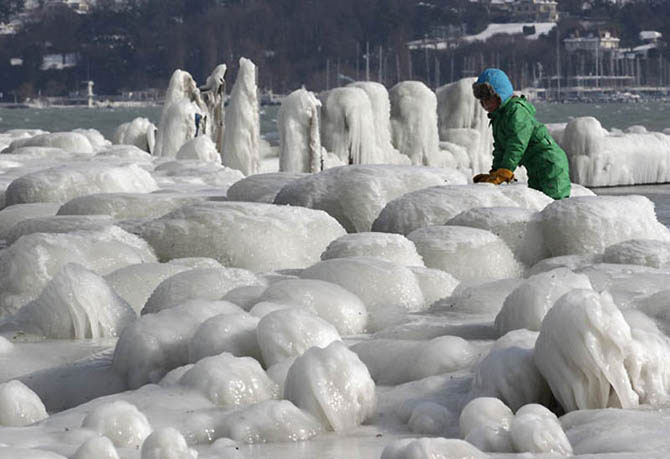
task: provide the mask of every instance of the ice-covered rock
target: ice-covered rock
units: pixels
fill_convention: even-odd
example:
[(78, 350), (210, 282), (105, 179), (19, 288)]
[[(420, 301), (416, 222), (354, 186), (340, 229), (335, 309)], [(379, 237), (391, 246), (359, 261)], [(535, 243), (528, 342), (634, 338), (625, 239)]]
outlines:
[(209, 202), (200, 204), (185, 206), (145, 225), (142, 230), (142, 236), (153, 246), (161, 260), (190, 256), (208, 256), (216, 259), (226, 266), (245, 268), (254, 271), (267, 271), (290, 268), (304, 268), (319, 260), (320, 255), (330, 242), (344, 233), (344, 229), (332, 218), (323, 212), (297, 207), (255, 203), (231, 202)]
[(144, 441), (141, 448), (141, 459), (197, 459), (198, 455), (197, 451), (189, 447), (184, 437), (179, 431), (172, 427), (165, 427), (151, 433)]
[(101, 404), (96, 407), (86, 415), (82, 422), (82, 427), (93, 430), (107, 437), (113, 442), (116, 447), (125, 448), (131, 447), (139, 449), (146, 437), (151, 433), (152, 429), (150, 424), (145, 415), (134, 405), (124, 400), (118, 400)]
[(404, 166), (382, 165), (359, 165), (334, 168), (296, 180), (286, 185), (277, 195), (274, 203), (308, 207), (324, 210), (339, 221), (348, 232), (357, 232), (370, 231), (372, 224), (388, 202), (411, 191), (447, 183), (466, 184), (466, 176), (454, 170), (433, 169)]
[(285, 359), (300, 355), (313, 346), (325, 347), (334, 341), (340, 340), (340, 336), (335, 327), (307, 310), (300, 308), (289, 308), (274, 311), (262, 317), (257, 328), (257, 337), (264, 363), (268, 367)]
[(259, 279), (251, 272), (243, 269), (219, 267), (221, 268), (197, 268), (179, 272), (165, 279), (153, 290), (142, 310), (142, 314), (153, 313), (179, 305), (186, 301), (195, 299), (212, 300), (217, 300), (223, 297), (228, 291), (240, 286), (260, 283)]
[(16, 225), (26, 220), (34, 218), (54, 216), (58, 210), (60, 205), (56, 203), (29, 203), (25, 204), (17, 204), (6, 207), (0, 210), (0, 239), (7, 239), (11, 229)]
[(177, 152), (176, 155), (176, 159), (181, 160), (196, 160), (221, 164), (221, 156), (217, 150), (216, 146), (209, 136), (201, 135), (190, 140), (183, 144)]
[(225, 123), (226, 131), (223, 139), (222, 160), (223, 165), (240, 171), (245, 175), (250, 175), (258, 172), (260, 167), (260, 153), (259, 149), (260, 137), (259, 103), (256, 84), (257, 78), (257, 66), (251, 61), (243, 57), (239, 61), (239, 70), (231, 92), (230, 99), (225, 115)]
[(463, 282), (457, 285), (453, 290), (450, 296), (441, 299), (432, 304), (431, 310), (436, 311), (449, 311), (462, 312), (470, 314), (483, 314), (490, 315), (499, 312), (506, 296), (517, 287), (520, 282), (520, 279), (503, 279), (501, 280), (479, 283), (481, 282)]
[(129, 122), (123, 123), (117, 127), (112, 138), (113, 144), (124, 144), (133, 145), (151, 154), (155, 145), (156, 126), (148, 119), (143, 117), (138, 117)]
[(75, 452), (71, 459), (119, 459), (119, 457), (115, 447), (111, 440), (105, 436), (94, 436), (84, 442)]
[(639, 396), (634, 391), (624, 362), (632, 346), (631, 330), (618, 308), (614, 305), (611, 295), (590, 290), (575, 289), (562, 296), (545, 316), (535, 348), (534, 360), (538, 368), (550, 386), (555, 397), (566, 411), (612, 407), (632, 408), (638, 406)]
[(368, 257), (348, 257), (326, 260), (316, 264), (302, 271), (299, 276), (304, 279), (317, 279), (337, 284), (358, 296), (366, 306), (368, 313), (368, 328), (373, 331), (398, 321), (407, 313), (422, 310), (427, 307), (424, 296), (416, 276), (410, 269), (381, 259)]
[(13, 326), (29, 334), (58, 339), (92, 339), (110, 337), (116, 337), (125, 327), (136, 319), (136, 313), (127, 303), (112, 290), (102, 277), (78, 264), (71, 263), (63, 266), (42, 291), (39, 297), (21, 308), (10, 320)]
[(158, 186), (151, 174), (137, 164), (113, 165), (98, 163), (83, 163), (58, 166), (30, 173), (20, 177), (11, 182), (5, 193), (5, 197), (7, 205), (22, 203), (41, 202), (57, 202), (62, 204), (76, 197), (97, 193), (125, 192), (130, 193), (147, 193), (157, 190)]
[(523, 266), (518, 262), (505, 242), (499, 237), (487, 230), (451, 225), (453, 226), (433, 226), (420, 228), (408, 234), (407, 238), (413, 242), (427, 267), (444, 270), (461, 281), (468, 280), (491, 280), (520, 277), (523, 272)]
[(415, 275), (424, 296), (424, 303), (429, 306), (437, 301), (450, 296), (459, 284), (458, 280), (450, 274), (444, 271), (437, 269), (427, 268), (416, 266), (410, 266), (409, 268)]
[(441, 405), (434, 402), (419, 402), (413, 410), (407, 425), (413, 433), (427, 435), (444, 436), (452, 424), (457, 423), (457, 417), (452, 411)]
[(462, 212), (477, 207), (519, 207), (514, 200), (506, 196), (500, 189), (502, 187), (486, 184), (464, 185), (451, 185), (422, 187), (416, 191), (409, 190), (403, 195), (389, 202), (381, 211), (371, 227), (373, 231), (407, 234), (419, 228), (436, 225), (442, 225)]
[(153, 176), (160, 185), (162, 192), (194, 193), (207, 196), (216, 200), (222, 200), (230, 186), (245, 177), (239, 170), (226, 167), (214, 162), (207, 162), (196, 160), (180, 160), (164, 162), (156, 166), (152, 173)]
[(317, 172), (323, 169), (323, 154), (321, 142), (319, 111), (322, 104), (313, 93), (302, 88), (292, 92), (282, 100), (277, 122), (280, 140), (279, 171), (296, 173), (309, 172)]
[(249, 356), (261, 362), (261, 354), (256, 331), (259, 319), (246, 313), (233, 313), (229, 314), (222, 314), (212, 317), (201, 324), (188, 344), (189, 352), (189, 360), (194, 363), (207, 356), (211, 356), (226, 352), (238, 357)]
[(243, 201), (254, 202), (273, 203), (280, 190), (286, 185), (306, 175), (301, 173), (277, 172), (252, 175), (236, 182), (227, 190), (227, 199), (230, 201)]
[(515, 450), (520, 453), (527, 452), (538, 454), (546, 453), (567, 456), (572, 456), (573, 449), (556, 415), (540, 404), (528, 404), (518, 409), (512, 422), (510, 431)]
[(315, 279), (290, 279), (277, 282), (269, 286), (258, 298), (258, 302), (269, 302), (277, 304), (285, 304), (291, 307), (303, 307), (313, 312), (334, 326), (341, 335), (351, 335), (364, 332), (368, 319), (368, 313), (365, 305), (358, 296), (337, 284)]
[(100, 151), (94, 156), (93, 160), (108, 161), (106, 162), (114, 163), (133, 162), (149, 168), (151, 167), (152, 157), (149, 153), (133, 145), (109, 145)]
[(28, 147), (40, 147), (59, 148), (69, 152), (76, 153), (91, 154), (95, 152), (87, 136), (79, 132), (56, 132), (54, 133), (48, 133), (40, 134), (25, 138), (14, 140), (2, 153), (13, 153), (17, 148)]
[(634, 264), (659, 268), (670, 268), (670, 241), (666, 240), (638, 239), (631, 239), (610, 246), (606, 248), (603, 254), (603, 262), (608, 263)]
[(465, 440), (481, 450), (495, 452), (514, 452), (510, 430), (512, 420), (514, 416), (510, 408), (497, 398), (486, 397), (472, 399), (463, 409), (459, 420), (460, 432)]
[(311, 348), (296, 360), (289, 370), (285, 384), (284, 396), (298, 407), (312, 414), (331, 430), (342, 432), (355, 428), (374, 414), (376, 403), (375, 386), (366, 366), (361, 362), (359, 358), (340, 341), (335, 341), (324, 349), (316, 347)]
[(526, 266), (531, 266), (541, 260), (550, 256), (549, 252), (544, 243), (542, 220), (539, 212), (526, 208), (516, 207), (512, 208), (504, 207), (485, 207), (483, 208), (472, 208), (461, 213), (447, 221), (445, 225), (465, 226), (487, 230), (504, 240), (517, 259)]
[(47, 418), (48, 416), (44, 405), (39, 396), (24, 384), (18, 380), (11, 380), (0, 384), (0, 426), (20, 427), (30, 425)]
[(525, 328), (534, 331), (539, 331), (546, 314), (558, 298), (572, 289), (592, 289), (589, 278), (583, 274), (576, 274), (566, 268), (558, 268), (553, 270), (540, 273), (529, 277), (521, 282), (517, 288), (506, 297), (502, 307), (495, 320), (495, 326), (502, 336), (512, 330)]
[(397, 440), (386, 446), (382, 452), (381, 459), (422, 459), (429, 458), (452, 459), (487, 459), (489, 456), (466, 441), (456, 439), (436, 438), (423, 438), (415, 439), (411, 438), (407, 439)]
[[(110, 217), (105, 215), (75, 216), (60, 216), (54, 215), (27, 219), (17, 222), (6, 234), (6, 240), (8, 245), (10, 245), (22, 236), (37, 233), (68, 233), (79, 230), (90, 231), (97, 231), (102, 230), (114, 224), (114, 220)], [(22, 204), (9, 207), (24, 206), (31, 206), (36, 204)]]
[(203, 358), (187, 371), (183, 375), (179, 380), (180, 385), (197, 390), (218, 406), (229, 408), (256, 403), (266, 400), (275, 398), (279, 395), (277, 384), (269, 378), (256, 359), (248, 357), (236, 357), (229, 353), (225, 352), (218, 355)]
[(104, 137), (103, 134), (96, 129), (92, 128), (85, 129), (83, 128), (77, 128), (70, 132), (81, 134), (86, 137), (89, 141), (94, 150), (99, 150), (111, 145), (111, 142)]
[(413, 243), (402, 235), (387, 233), (364, 232), (345, 235), (331, 242), (326, 249), (321, 255), (322, 260), (355, 256), (363, 256), (378, 257), (397, 264), (408, 266), (424, 266), (423, 260), (417, 252), (416, 248)]
[(542, 212), (544, 238), (547, 246), (553, 256), (576, 254), (599, 254), (604, 252), (607, 247), (630, 239), (654, 239), (666, 242), (670, 240), (670, 230), (658, 222), (654, 210), (654, 204), (646, 197), (635, 195), (625, 196), (586, 196), (556, 201), (546, 207)]
[(473, 346), (464, 339), (454, 336), (442, 336), (427, 341), (378, 339), (363, 341), (350, 347), (366, 365), (376, 383), (384, 385), (395, 385), (436, 375), (455, 371), (468, 367), (475, 359), (478, 353)]

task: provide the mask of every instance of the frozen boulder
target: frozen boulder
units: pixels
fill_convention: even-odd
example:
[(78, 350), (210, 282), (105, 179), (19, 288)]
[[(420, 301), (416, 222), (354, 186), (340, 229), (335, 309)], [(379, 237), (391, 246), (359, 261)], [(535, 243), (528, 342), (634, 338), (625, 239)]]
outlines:
[(7, 427), (21, 427), (31, 425), (48, 417), (45, 406), (37, 394), (21, 382), (16, 379), (0, 384), (0, 425)]
[(319, 260), (320, 255), (330, 242), (345, 233), (343, 228), (332, 218), (324, 212), (292, 206), (277, 206), (269, 204), (233, 202), (210, 202), (195, 205), (185, 206), (145, 225), (142, 230), (142, 235), (154, 248), (159, 258), (163, 260), (189, 256), (211, 256), (226, 266), (245, 268), (254, 271), (268, 271), (291, 268), (304, 268)]
[(373, 330), (378, 330), (390, 324), (399, 321), (405, 314), (422, 310), (426, 308), (425, 299), (417, 278), (409, 268), (376, 258), (366, 257), (348, 257), (327, 260), (316, 264), (302, 271), (299, 276), (304, 279), (316, 279), (337, 284), (358, 296), (366, 306), (368, 313), (368, 329)]
[(413, 433), (420, 434), (440, 436), (445, 436), (448, 431), (453, 424), (457, 423), (457, 416), (451, 411), (445, 407), (437, 403), (425, 401), (419, 402), (413, 410), (408, 421), (408, 427)]
[(165, 427), (151, 433), (144, 441), (141, 448), (141, 459), (197, 459), (198, 455), (196, 450), (189, 448), (184, 437), (179, 431), (172, 427)]
[(112, 138), (113, 144), (122, 144), (133, 145), (146, 152), (151, 153), (155, 144), (155, 136), (157, 128), (148, 118), (138, 117), (129, 122), (123, 123), (117, 127)]
[(305, 176), (305, 174), (299, 173), (279, 172), (271, 173), (255, 174), (235, 182), (227, 191), (227, 199), (230, 201), (241, 201), (252, 202), (273, 203), (277, 195), (282, 188), (300, 178)]
[(379, 384), (386, 385), (395, 385), (461, 369), (468, 367), (475, 359), (477, 355), (475, 348), (464, 339), (454, 336), (441, 336), (427, 341), (376, 339), (355, 344), (351, 348), (366, 365), (374, 381)]
[(237, 357), (225, 352), (218, 355), (203, 358), (182, 375), (179, 381), (180, 385), (197, 390), (218, 406), (228, 408), (251, 404), (278, 397), (278, 386), (269, 378), (256, 359), (248, 357)]
[(119, 459), (119, 457), (115, 447), (111, 440), (105, 436), (94, 436), (84, 442), (75, 452), (71, 459)]
[(300, 355), (313, 346), (325, 347), (334, 341), (340, 341), (340, 336), (335, 327), (317, 316), (304, 309), (291, 308), (287, 309), (280, 309), (270, 313), (261, 318), (257, 328), (257, 337), (264, 363), (268, 367), (285, 359)]
[(317, 315), (334, 326), (341, 335), (345, 336), (364, 332), (368, 322), (368, 313), (365, 305), (358, 296), (337, 284), (315, 279), (290, 279), (277, 282), (269, 286), (258, 298), (258, 302), (269, 302), (277, 304), (285, 304), (291, 307), (303, 307)]
[(361, 256), (378, 257), (397, 264), (408, 266), (424, 266), (423, 260), (417, 252), (416, 248), (413, 243), (402, 235), (387, 233), (364, 232), (345, 235), (331, 242), (324, 252), (320, 255), (322, 260), (355, 256)]
[(194, 138), (188, 141), (180, 147), (176, 154), (176, 160), (195, 160), (214, 163), (221, 164), (221, 157), (214, 143), (209, 136), (203, 135)]
[(512, 420), (514, 416), (510, 408), (497, 398), (487, 397), (480, 397), (472, 400), (463, 408), (459, 421), (461, 435), (465, 440), (483, 451), (500, 452), (514, 452), (510, 430)]
[(518, 262), (505, 242), (490, 231), (467, 227), (457, 226), (432, 226), (415, 230), (406, 237), (414, 243), (426, 266), (431, 268), (440, 269), (449, 273), (459, 280), (490, 280), (521, 277), (524, 267)]
[(381, 459), (422, 459), (429, 458), (452, 459), (485, 459), (490, 457), (471, 444), (466, 441), (456, 439), (436, 438), (421, 438), (419, 439), (407, 439), (397, 440), (386, 446), (382, 452)]
[(147, 152), (133, 145), (113, 145), (105, 147), (94, 156), (93, 160), (107, 161), (111, 163), (118, 162), (133, 162), (139, 164), (146, 165), (146, 167), (151, 167), (152, 159), (151, 155)]
[(311, 348), (296, 360), (289, 370), (286, 380), (284, 396), (298, 407), (314, 415), (330, 430), (342, 432), (355, 428), (375, 413), (376, 402), (375, 385), (366, 367), (353, 352), (341, 342), (337, 340), (324, 349), (316, 347)]
[(68, 233), (79, 230), (88, 231), (98, 231), (103, 230), (115, 223), (111, 217), (103, 215), (77, 216), (60, 216), (54, 215), (48, 216), (31, 218), (18, 222), (7, 232), (6, 236), (7, 244), (10, 245), (22, 236), (37, 233)]
[(631, 239), (607, 247), (603, 255), (603, 263), (635, 264), (657, 268), (670, 268), (670, 241), (664, 240), (638, 239)]
[(99, 163), (83, 163), (58, 166), (30, 173), (12, 181), (5, 192), (5, 197), (7, 205), (36, 202), (56, 202), (62, 204), (76, 197), (97, 193), (111, 193), (115, 192), (138, 193), (149, 193), (158, 189), (158, 185), (151, 174), (137, 164), (117, 165), (110, 165)]
[(222, 200), (230, 186), (245, 176), (238, 170), (223, 166), (215, 162), (208, 162), (196, 160), (179, 160), (175, 161), (162, 162), (153, 170), (152, 175), (160, 185), (163, 192), (168, 191), (186, 193), (192, 193), (209, 196), (216, 200)]
[(553, 202), (542, 211), (543, 229), (546, 244), (553, 256), (576, 254), (602, 254), (607, 247), (630, 239), (653, 239), (667, 242), (670, 241), (670, 230), (658, 222), (654, 210), (654, 204), (646, 197), (634, 195), (624, 196), (590, 196), (567, 199)]
[(7, 239), (12, 228), (16, 225), (26, 220), (42, 217), (49, 217), (55, 215), (59, 207), (59, 203), (29, 203), (25, 204), (17, 204), (6, 207), (0, 210), (0, 239)]
[(424, 187), (415, 191), (410, 190), (405, 194), (389, 202), (378, 215), (372, 226), (373, 231), (404, 234), (406, 235), (419, 228), (437, 225), (443, 225), (449, 220), (464, 211), (477, 207), (519, 207), (515, 201), (507, 197), (497, 186), (486, 184), (467, 185), (463, 184)]
[(523, 280), (516, 289), (506, 297), (502, 307), (495, 320), (495, 326), (501, 335), (513, 330), (523, 328), (534, 331), (539, 331), (543, 320), (546, 314), (556, 301), (564, 294), (573, 289), (592, 289), (589, 278), (583, 274), (576, 274), (566, 268), (558, 268), (553, 270), (540, 273)]
[(216, 355), (226, 352), (238, 357), (249, 356), (261, 362), (261, 355), (256, 332), (259, 319), (246, 313), (232, 313), (230, 314), (221, 314), (208, 319), (199, 326), (189, 344), (189, 361), (196, 362), (204, 357)]
[(286, 185), (277, 195), (274, 203), (308, 207), (324, 210), (340, 222), (347, 232), (358, 232), (369, 231), (378, 215), (388, 202), (403, 195), (408, 192), (446, 183), (466, 183), (466, 177), (454, 170), (429, 169), (406, 166), (380, 165), (360, 165), (334, 168), (296, 180)]
[(94, 149), (87, 136), (79, 132), (57, 132), (53, 133), (48, 133), (40, 134), (25, 138), (14, 140), (3, 153), (13, 153), (17, 148), (26, 147), (40, 147), (59, 148), (72, 153), (92, 154)]
[(463, 282), (457, 285), (453, 290), (450, 296), (443, 298), (431, 305), (431, 310), (436, 311), (449, 311), (462, 312), (470, 314), (483, 314), (487, 315), (496, 314), (501, 308), (506, 296), (518, 286), (521, 280), (517, 279), (504, 279), (488, 282)]
[(518, 409), (512, 422), (510, 431), (515, 450), (520, 453), (527, 452), (535, 454), (555, 454), (572, 457), (573, 449), (556, 415), (542, 405), (536, 404), (528, 404)]
[(85, 416), (82, 422), (82, 427), (87, 428), (107, 437), (113, 442), (116, 447), (123, 448), (139, 448), (147, 436), (151, 433), (152, 429), (146, 417), (135, 405), (123, 400), (112, 401), (114, 402), (103, 403), (97, 406)]

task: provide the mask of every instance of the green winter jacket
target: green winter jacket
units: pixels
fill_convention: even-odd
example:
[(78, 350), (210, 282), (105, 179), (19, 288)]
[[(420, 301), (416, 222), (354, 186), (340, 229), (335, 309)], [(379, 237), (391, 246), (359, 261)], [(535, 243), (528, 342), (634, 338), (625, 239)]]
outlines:
[(561, 199), (569, 196), (571, 188), (568, 159), (565, 153), (548, 133), (546, 126), (535, 119), (536, 109), (522, 96), (509, 98), (497, 109), (488, 115), (493, 129), (494, 145), (492, 169), (504, 168), (513, 171), (519, 166), (525, 166), (528, 173), (528, 187), (538, 190), (555, 199)]

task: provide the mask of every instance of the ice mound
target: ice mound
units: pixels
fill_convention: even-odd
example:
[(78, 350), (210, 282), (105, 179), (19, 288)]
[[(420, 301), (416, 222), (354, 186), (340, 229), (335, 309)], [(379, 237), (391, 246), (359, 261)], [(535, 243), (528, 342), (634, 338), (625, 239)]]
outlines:
[(91, 128), (86, 129), (82, 128), (77, 128), (70, 132), (81, 134), (87, 138), (95, 151), (106, 147), (111, 145), (111, 142), (104, 137), (97, 129)]
[(368, 256), (381, 258), (400, 265), (411, 266), (424, 266), (423, 260), (417, 252), (416, 248), (413, 243), (402, 235), (387, 233), (363, 232), (345, 235), (331, 242), (324, 252), (320, 255), (322, 260), (355, 256)]
[(408, 422), (408, 427), (413, 433), (440, 436), (445, 436), (451, 425), (457, 422), (456, 415), (451, 411), (445, 407), (436, 403), (424, 401), (418, 403), (412, 412)]
[(633, 239), (622, 242), (607, 247), (603, 255), (603, 263), (609, 263), (633, 264), (659, 268), (670, 268), (670, 241), (665, 240), (637, 239)]
[(189, 344), (189, 361), (196, 362), (204, 357), (211, 356), (226, 352), (238, 357), (249, 356), (261, 362), (261, 354), (257, 336), (257, 327), (259, 319), (246, 313), (219, 314), (202, 323), (195, 333)]
[(408, 267), (415, 275), (424, 296), (424, 302), (428, 307), (437, 301), (450, 296), (459, 284), (459, 281), (450, 274), (444, 271), (438, 269), (434, 269), (415, 266)]
[(37, 297), (42, 289), (57, 272), (67, 263), (78, 263), (100, 275), (104, 275), (122, 267), (139, 263), (156, 261), (153, 252), (143, 240), (114, 226), (98, 231), (81, 231), (65, 234), (35, 233), (22, 237), (5, 250), (0, 253), (0, 309), (14, 311)]
[(505, 279), (495, 281), (485, 282), (461, 283), (456, 286), (450, 296), (439, 300), (430, 306), (432, 311), (449, 311), (462, 312), (470, 314), (496, 314), (501, 308), (506, 296), (518, 286), (520, 280), (516, 279)]
[(48, 416), (44, 405), (38, 396), (28, 387), (18, 380), (11, 380), (0, 384), (0, 426), (22, 427), (29, 425), (47, 418)]
[(125, 327), (136, 319), (136, 314), (130, 306), (110, 288), (103, 278), (78, 264), (71, 263), (65, 265), (48, 283), (38, 298), (21, 308), (11, 320), (15, 326), (27, 333), (54, 339), (91, 339), (117, 336)]
[(2, 336), (0, 336), (0, 354), (4, 354), (9, 352), (13, 350), (14, 348), (14, 344), (8, 339)]
[(421, 438), (419, 439), (407, 439), (397, 440), (385, 447), (381, 455), (381, 459), (424, 459), (428, 458), (451, 459), (485, 459), (490, 457), (471, 444), (465, 441), (456, 439), (436, 438)]
[(142, 230), (142, 237), (152, 245), (161, 260), (190, 256), (209, 256), (220, 261), (223, 265), (249, 269), (256, 272), (292, 268), (304, 268), (319, 260), (320, 255), (330, 242), (345, 233), (343, 228), (332, 218), (323, 212), (297, 207), (255, 203), (231, 202), (209, 202), (195, 205), (185, 206), (145, 225)]
[(553, 202), (542, 211), (545, 241), (553, 256), (576, 254), (602, 254), (607, 247), (630, 239), (654, 239), (662, 241), (670, 241), (670, 230), (657, 221), (653, 203), (646, 197), (633, 195), (625, 196), (601, 196), (572, 198)]
[(368, 329), (373, 330), (378, 330), (401, 319), (406, 313), (418, 311), (427, 307), (424, 296), (416, 276), (409, 268), (376, 258), (366, 257), (349, 257), (332, 259), (320, 262), (302, 271), (299, 276), (304, 279), (317, 279), (337, 284), (358, 296), (366, 306), (368, 313)]
[(543, 406), (536, 404), (529, 404), (520, 408), (512, 421), (510, 431), (514, 447), (517, 452), (528, 452), (536, 454), (548, 453), (569, 456), (573, 456), (573, 449), (556, 415)]
[(182, 375), (179, 384), (199, 391), (216, 405), (221, 407), (228, 408), (257, 403), (266, 400), (275, 398), (279, 395), (277, 384), (270, 379), (260, 365), (257, 360), (249, 357), (236, 357), (228, 353), (223, 353), (218, 355), (203, 358)]
[(561, 145), (568, 155), (570, 162), (570, 170), (573, 181), (589, 187), (654, 183), (662, 183), (670, 181), (667, 165), (670, 160), (670, 141), (667, 136), (660, 133), (652, 133), (635, 131), (622, 134), (611, 133), (604, 129), (598, 120), (592, 117), (579, 117), (568, 122), (562, 137)]
[(257, 335), (258, 341), (265, 366), (269, 367), (285, 359), (300, 355), (313, 346), (325, 347), (334, 341), (341, 340), (336, 328), (329, 323), (308, 311), (301, 308), (289, 308), (276, 310), (262, 317), (257, 328)]
[(234, 183), (227, 191), (227, 199), (230, 201), (241, 201), (254, 202), (273, 203), (277, 195), (282, 188), (288, 184), (306, 175), (301, 173), (277, 172), (273, 173), (256, 174), (245, 178)]
[(511, 425), (514, 415), (511, 409), (499, 399), (490, 397), (480, 397), (472, 400), (463, 408), (459, 420), (460, 432), (464, 439), (481, 450), (495, 452), (514, 452), (510, 430)]
[[(21, 221), (14, 225), (6, 234), (6, 240), (8, 245), (10, 245), (24, 235), (39, 233), (67, 233), (80, 230), (87, 231), (100, 231), (114, 224), (114, 220), (111, 217), (102, 215), (78, 216), (55, 216), (50, 216), (31, 218)], [(23, 206), (23, 204), (12, 206), (12, 207)], [(33, 204), (24, 204), (27, 205), (35, 205)]]
[(158, 185), (149, 172), (136, 164), (120, 165), (109, 165), (94, 163), (82, 163), (54, 167), (27, 174), (12, 181), (5, 192), (5, 197), (7, 205), (22, 203), (39, 202), (57, 202), (62, 204), (76, 197), (97, 193), (127, 192), (132, 193), (148, 193), (158, 189)]
[(54, 216), (58, 210), (60, 204), (54, 203), (32, 203), (28, 204), (17, 204), (6, 207), (0, 210), (0, 239), (7, 239), (10, 231), (15, 225), (23, 221), (34, 218)]
[(285, 400), (267, 400), (233, 412), (225, 418), (219, 427), (223, 435), (234, 440), (248, 444), (259, 444), (273, 442), (295, 442), (308, 440), (320, 434), (324, 429), (323, 425), (311, 414), (298, 408), (289, 401)]
[(497, 186), (487, 184), (465, 185), (454, 185), (423, 187), (417, 191), (408, 192), (395, 200), (388, 202), (372, 225), (372, 231), (407, 234), (419, 228), (436, 225), (442, 225), (462, 212), (475, 207), (519, 207), (513, 199), (507, 197)]
[(115, 348), (112, 364), (117, 373), (126, 379), (131, 388), (137, 388), (148, 382), (156, 383), (171, 369), (187, 364), (189, 360), (189, 343), (201, 324), (208, 319), (220, 314), (240, 313), (240, 309), (231, 303), (223, 301), (206, 301), (201, 300), (189, 302), (154, 314), (146, 314), (123, 330)]
[(339, 221), (348, 232), (357, 232), (370, 231), (373, 222), (388, 202), (411, 191), (447, 183), (466, 183), (466, 177), (455, 170), (446, 170), (387, 165), (356, 165), (334, 168), (296, 180), (282, 188), (275, 199), (275, 203), (306, 207), (324, 210)]
[(560, 298), (546, 315), (535, 348), (535, 363), (550, 386), (555, 397), (566, 411), (612, 407), (634, 408), (638, 405), (639, 397), (633, 390), (625, 364), (626, 357), (630, 351), (632, 340), (631, 329), (607, 292), (601, 294), (591, 290), (573, 290)]
[(513, 410), (529, 403), (538, 403), (548, 405), (553, 401), (551, 390), (540, 373), (534, 361), (534, 347), (537, 334), (524, 330), (517, 330), (506, 335), (495, 344), (489, 353), (477, 366), (469, 398), (488, 397), (498, 398)]
[(424, 378), (430, 376), (451, 372), (465, 368), (471, 364), (477, 356), (477, 352), (473, 346), (464, 339), (454, 336), (442, 336), (426, 341), (379, 339), (364, 341), (351, 346), (351, 350), (355, 352), (367, 367), (373, 379), (377, 384), (388, 385), (395, 385)]
[(135, 146), (129, 145), (114, 145), (106, 147), (94, 156), (93, 161), (97, 160), (115, 162), (115, 161), (124, 162), (132, 162), (145, 165), (150, 168), (151, 166), (152, 158), (150, 154), (143, 150)]
[(139, 449), (146, 437), (151, 433), (152, 429), (145, 415), (137, 409), (135, 405), (123, 400), (118, 400), (112, 402), (100, 404), (87, 414), (82, 423), (82, 427), (93, 430), (107, 437), (113, 442), (116, 447), (123, 448), (134, 448)]
[(337, 284), (313, 279), (289, 279), (274, 283), (267, 288), (258, 299), (258, 302), (269, 302), (277, 304), (285, 304), (291, 307), (303, 307), (314, 313), (334, 326), (342, 336), (363, 333), (367, 324), (368, 314), (365, 305), (359, 297)]
[(185, 301), (194, 299), (217, 300), (223, 297), (228, 291), (240, 286), (260, 283), (259, 279), (251, 272), (243, 269), (222, 267), (220, 268), (197, 268), (180, 272), (162, 281), (151, 294), (142, 310), (142, 314), (154, 313), (181, 304)]
[(145, 305), (155, 288), (165, 280), (179, 273), (190, 269), (189, 267), (180, 265), (173, 263), (141, 263), (121, 268), (105, 276), (105, 279), (110, 287), (133, 308), (136, 313), (140, 314)]
[(59, 210), (57, 215), (89, 215), (93, 214), (108, 215), (114, 218), (121, 219), (158, 218), (184, 205), (194, 204), (205, 201), (203, 197), (173, 193), (101, 193), (77, 197), (63, 204)]
[(472, 208), (461, 213), (446, 222), (446, 225), (453, 225), (477, 228), (489, 231), (504, 240), (517, 259), (526, 266), (530, 266), (551, 255), (545, 245), (544, 241), (542, 221), (540, 213), (527, 208), (489, 207), (487, 208)]
[(151, 174), (161, 186), (161, 189), (172, 191), (187, 191), (206, 192), (212, 194), (216, 197), (225, 196), (226, 190), (245, 176), (238, 170), (225, 167), (213, 162), (206, 162), (194, 160), (165, 161), (157, 166)]
[(144, 441), (141, 448), (141, 459), (197, 459), (198, 455), (196, 450), (189, 448), (183, 436), (179, 431), (172, 427), (167, 427), (152, 432)]
[(305, 172), (317, 172), (322, 169), (323, 151), (321, 144), (320, 121), (320, 109), (322, 104), (313, 93), (302, 88), (292, 92), (282, 100), (278, 115), (277, 123), (280, 143), (279, 160), (279, 171), (298, 173)]
[(461, 281), (466, 280), (478, 281), (520, 277), (523, 272), (523, 266), (518, 262), (505, 242), (499, 237), (489, 231), (471, 227), (453, 226), (432, 226), (418, 229), (410, 233), (407, 238), (413, 242), (427, 267), (444, 270)]
[(129, 122), (123, 123), (117, 127), (112, 138), (113, 144), (120, 144), (133, 145), (144, 151), (151, 153), (155, 144), (155, 135), (157, 128), (148, 118), (138, 117)]
[(188, 141), (180, 147), (176, 154), (176, 160), (195, 160), (214, 163), (221, 164), (221, 156), (217, 150), (216, 146), (209, 136), (202, 135)]
[(114, 445), (110, 439), (104, 436), (95, 436), (84, 442), (75, 452), (71, 459), (120, 459)]
[(495, 326), (502, 336), (512, 330), (525, 328), (534, 331), (539, 331), (546, 314), (558, 298), (572, 289), (592, 289), (591, 283), (587, 275), (577, 274), (566, 268), (558, 268), (553, 270), (540, 273), (523, 280), (515, 290), (506, 297), (502, 307), (495, 320)]
[(308, 350), (294, 362), (288, 372), (285, 384), (285, 398), (291, 401), (298, 407), (309, 412), (317, 418), (329, 429), (339, 432), (347, 431), (358, 426), (374, 413), (376, 404), (375, 385), (366, 367), (355, 354), (339, 341), (335, 341), (324, 349), (315, 347)]
[(56, 132), (36, 135), (31, 137), (14, 140), (2, 153), (13, 153), (17, 148), (26, 147), (42, 147), (59, 148), (69, 152), (90, 154), (94, 153), (94, 149), (87, 136), (82, 133), (76, 132)]

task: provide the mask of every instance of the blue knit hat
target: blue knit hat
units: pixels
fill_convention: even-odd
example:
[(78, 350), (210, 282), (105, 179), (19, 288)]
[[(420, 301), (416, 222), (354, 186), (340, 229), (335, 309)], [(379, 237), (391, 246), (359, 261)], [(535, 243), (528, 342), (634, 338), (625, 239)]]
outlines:
[(479, 76), (476, 83), (489, 83), (496, 93), (501, 99), (502, 103), (508, 99), (513, 96), (513, 87), (507, 75), (502, 70), (494, 68), (487, 68)]

